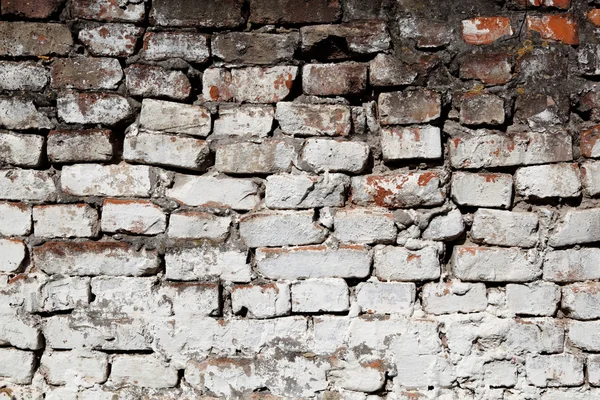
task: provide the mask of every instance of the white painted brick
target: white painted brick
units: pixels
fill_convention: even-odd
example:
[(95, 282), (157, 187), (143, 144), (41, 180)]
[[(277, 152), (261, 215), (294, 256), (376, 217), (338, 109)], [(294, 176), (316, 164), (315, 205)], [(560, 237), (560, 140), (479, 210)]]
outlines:
[(77, 130), (71, 131), (67, 130), (51, 131), (48, 136), (47, 147), (47, 152), (49, 161), (55, 163), (79, 162), (102, 161), (108, 161), (112, 159), (113, 155), (113, 145), (111, 142), (111, 130), (91, 130)]
[(441, 114), (441, 97), (439, 93), (435, 91), (423, 88), (415, 88), (402, 91), (381, 93), (378, 100), (380, 121), (382, 125), (394, 125), (417, 124), (424, 123), (438, 119)]
[(364, 278), (369, 274), (372, 258), (367, 248), (360, 245), (342, 246), (338, 248), (330, 248), (323, 245), (303, 246), (279, 249), (261, 248), (256, 249), (256, 259), (257, 271), (268, 279), (293, 279), (334, 277), (347, 278)]
[(16, 169), (0, 170), (0, 199), (6, 200), (31, 201), (48, 201), (56, 196), (57, 190), (51, 174), (47, 171), (28, 170)]
[(600, 386), (600, 355), (592, 354), (587, 356), (587, 375), (590, 385), (595, 386)]
[(62, 277), (47, 281), (40, 289), (40, 294), (36, 299), (33, 306), (34, 311), (45, 312), (68, 311), (80, 306), (85, 306), (89, 303), (91, 295), (90, 288), (90, 278), (86, 277)]
[(328, 380), (334, 384), (333, 388), (342, 388), (347, 390), (339, 390), (333, 393), (339, 393), (344, 399), (353, 400), (364, 399), (365, 393), (375, 392), (383, 388), (385, 381), (385, 367), (379, 359), (372, 362), (352, 363), (343, 363), (343, 368), (338, 370), (332, 370), (328, 375)]
[(50, 129), (54, 127), (54, 124), (50, 121), (46, 115), (38, 111), (32, 101), (26, 100), (18, 97), (0, 98), (0, 126), (9, 129), (14, 129), (18, 130), (25, 129)]
[(35, 206), (33, 210), (34, 234), (37, 237), (50, 238), (89, 237), (93, 237), (97, 236), (99, 231), (98, 216), (98, 212), (93, 208), (86, 204), (69, 204), (67, 205), (53, 205)]
[(96, 26), (85, 26), (79, 31), (78, 38), (85, 45), (92, 55), (97, 56), (113, 56), (124, 57), (132, 55), (136, 50), (136, 45), (137, 39), (143, 34), (144, 29), (131, 24), (107, 23)]
[(232, 220), (230, 216), (224, 217), (220, 217), (209, 213), (193, 211), (183, 211), (171, 214), (169, 221), (169, 227), (167, 233), (170, 238), (179, 239), (206, 239), (218, 241), (222, 241), (226, 239), (228, 235)]
[(252, 318), (271, 318), (290, 314), (291, 310), (291, 303), (290, 284), (278, 282), (277, 283), (261, 284), (239, 285), (233, 287), (231, 293), (232, 309), (234, 313), (238, 313), (245, 309), (247, 310), (247, 317)]
[(251, 266), (246, 262), (247, 256), (246, 252), (231, 250), (225, 251), (218, 248), (202, 247), (197, 248), (169, 249), (165, 255), (166, 269), (166, 278), (176, 280), (221, 279), (226, 281), (241, 282), (248, 282), (251, 278)]
[(336, 211), (334, 217), (334, 229), (333, 236), (343, 243), (360, 243), (364, 244), (385, 243), (393, 243), (396, 238), (397, 229), (395, 225), (393, 213), (384, 210), (356, 208), (355, 209), (341, 210)]
[(415, 127), (386, 127), (381, 130), (381, 140), (382, 152), (384, 160), (388, 161), (408, 159), (436, 159), (442, 157), (441, 133), (439, 127), (427, 126)]
[(528, 285), (510, 284), (506, 285), (506, 295), (507, 307), (511, 314), (539, 316), (552, 316), (556, 311), (561, 295), (560, 287), (552, 283), (542, 282)]
[(301, 162), (307, 166), (302, 168), (310, 171), (319, 172), (329, 171), (332, 172), (340, 172), (359, 173), (365, 168), (370, 152), (368, 145), (362, 142), (354, 142), (338, 140), (322, 139), (307, 139), (303, 148), (301, 156)]
[(73, 351), (50, 351), (43, 354), (40, 364), (40, 371), (50, 385), (64, 385), (68, 383), (76, 383), (84, 387), (90, 387), (96, 384), (100, 384), (105, 382), (108, 376), (108, 357), (105, 353), (95, 352)]
[(189, 206), (194, 206), (224, 208), (231, 208), (235, 210), (250, 210), (258, 206), (260, 199), (258, 184), (254, 181), (250, 179), (239, 179), (224, 177), (211, 176), (207, 175), (203, 176), (196, 176), (176, 174), (173, 187), (167, 190), (167, 196)]
[(343, 207), (345, 203), (346, 194), (350, 185), (350, 178), (341, 174), (331, 174), (327, 173), (322, 176), (282, 174), (267, 176), (266, 185), (265, 205), (272, 209), (289, 209), (331, 207)]
[(94, 242), (69, 242), (53, 241), (34, 248), (33, 253), (34, 265), (49, 274), (57, 274), (83, 276), (88, 275), (105, 275), (114, 276), (118, 275), (135, 276), (155, 273), (159, 267), (158, 252), (145, 250), (136, 251), (133, 246), (125, 243), (104, 241)]
[(142, 53), (142, 57), (147, 60), (155, 61), (159, 61), (177, 58), (197, 63), (202, 63), (206, 61), (210, 55), (210, 51), (208, 45), (208, 40), (206, 36), (195, 32), (146, 32), (144, 39), (144, 44)]
[(370, 314), (393, 314), (410, 315), (413, 307), (416, 295), (415, 283), (393, 282), (386, 283), (384, 282), (365, 282), (358, 285), (356, 291), (356, 300), (362, 312)]
[(484, 365), (484, 380), (486, 384), (492, 387), (514, 387), (517, 382), (517, 364), (511, 361), (492, 361)]
[(221, 314), (219, 285), (217, 284), (190, 282), (178, 282), (174, 283), (164, 283), (157, 294), (166, 298), (172, 303), (173, 312), (176, 317), (192, 317), (217, 315)]
[(236, 358), (219, 358), (207, 359), (201, 362), (192, 360), (187, 363), (185, 371), (186, 381), (194, 387), (200, 390), (206, 390), (213, 394), (222, 398), (231, 398), (244, 395), (250, 396), (253, 391), (256, 390), (264, 385), (264, 378), (258, 375), (256, 368), (256, 363), (254, 359), (248, 358), (234, 357)]
[(229, 136), (236, 137), (257, 137), (262, 138), (268, 136), (272, 129), (274, 118), (274, 110), (272, 106), (260, 105), (243, 105), (221, 104), (219, 107), (219, 117), (214, 121), (213, 132), (213, 137), (225, 137)]
[(600, 284), (593, 282), (587, 283), (576, 283), (562, 287), (562, 292), (561, 309), (566, 316), (575, 319), (588, 320), (600, 318)]
[(463, 245), (455, 247), (452, 256), (451, 264), (455, 277), (467, 281), (503, 282), (525, 282), (532, 281), (541, 275), (541, 261), (535, 250), (527, 251), (516, 248), (484, 247)]
[(139, 123), (140, 128), (152, 131), (179, 134), (184, 134), (201, 137), (207, 137), (211, 130), (211, 116), (209, 111), (204, 107), (167, 101), (151, 99), (143, 99)]
[(0, 164), (28, 167), (35, 167), (39, 165), (42, 159), (42, 151), (44, 140), (42, 136), (30, 134), (18, 134), (10, 132), (0, 132), (0, 149), (3, 149), (0, 153)]
[(569, 321), (568, 336), (569, 341), (572, 345), (585, 351), (597, 352), (600, 351), (600, 321), (578, 321), (572, 320)]
[(0, 235), (7, 236), (21, 236), (28, 235), (31, 230), (31, 209), (26, 205), (18, 203), (0, 202)]
[(11, 345), (23, 349), (37, 350), (43, 347), (43, 339), (40, 331), (39, 326), (34, 326), (33, 322), (25, 320), (14, 313), (5, 313), (3, 311), (0, 315), (0, 345), (5, 346)]
[(562, 220), (555, 229), (549, 240), (548, 244), (555, 247), (562, 246), (594, 242), (600, 240), (600, 208), (592, 209), (568, 209), (562, 218)]
[(0, 272), (15, 272), (19, 270), (26, 256), (26, 247), (23, 241), (16, 239), (0, 239)]
[(374, 275), (382, 280), (403, 281), (420, 281), (436, 279), (440, 277), (441, 270), (438, 251), (432, 247), (425, 247), (420, 250), (409, 250), (405, 248), (393, 246), (379, 246), (375, 248), (374, 257)]
[(114, 125), (127, 118), (132, 114), (133, 110), (126, 98), (116, 94), (108, 93), (64, 93), (58, 95), (57, 102), (58, 115), (65, 123), (82, 124), (95, 124)]
[(459, 205), (482, 207), (509, 208), (512, 203), (512, 194), (513, 180), (512, 175), (495, 173), (476, 173), (454, 172), (452, 176), (451, 189), (452, 199)]
[(350, 133), (351, 127), (351, 115), (349, 106), (339, 105), (315, 104), (306, 104), (294, 102), (281, 102), (277, 104), (275, 116), (282, 131), (287, 134), (301, 136), (346, 136)]
[(0, 358), (2, 361), (0, 364), (0, 377), (6, 378), (7, 381), (16, 384), (31, 384), (34, 373), (35, 363), (35, 355), (33, 352), (23, 351), (13, 348), (0, 348)]
[(237, 174), (267, 174), (283, 172), (289, 172), (291, 169), (297, 156), (294, 142), (275, 139), (269, 139), (259, 143), (247, 142), (224, 144), (217, 146), (215, 160), (215, 168), (218, 172)]
[(292, 312), (337, 312), (346, 311), (349, 306), (349, 298), (348, 287), (346, 283), (343, 279), (335, 278), (325, 278), (321, 279), (310, 279), (303, 281), (293, 283), (291, 286)]
[(48, 83), (49, 75), (47, 69), (42, 66), (32, 62), (22, 62), (2, 61), (0, 64), (0, 87), (2, 90), (17, 91), (42, 91)]
[(447, 214), (434, 217), (422, 234), (422, 239), (432, 240), (451, 241), (461, 236), (465, 229), (463, 218), (460, 210), (454, 209)]
[(166, 216), (160, 207), (149, 201), (141, 200), (132, 200), (104, 199), (102, 206), (102, 212), (101, 227), (102, 231), (112, 233), (121, 232), (138, 234), (143, 235), (154, 235), (164, 232), (166, 228)]
[(323, 242), (328, 234), (327, 230), (314, 221), (314, 210), (306, 211), (291, 211), (259, 212), (245, 215), (240, 218), (239, 227), (241, 238), (248, 247), (263, 247), (276, 246), (303, 245)]
[(546, 355), (529, 355), (526, 360), (526, 366), (527, 378), (530, 383), (538, 387), (574, 386), (578, 386), (582, 384), (584, 380), (583, 367), (583, 359), (575, 354), (566, 354)]
[(133, 385), (151, 388), (161, 388), (172, 387), (176, 385), (178, 381), (177, 369), (171, 367), (165, 362), (152, 355), (115, 355), (112, 361), (111, 366), (110, 383), (117, 385)]
[(124, 70), (125, 74), (125, 85), (130, 96), (151, 97), (165, 97), (171, 99), (184, 101), (188, 99), (191, 91), (191, 85), (187, 76), (184, 71), (167, 69), (160, 66), (140, 64), (131, 64)]
[(600, 249), (594, 248), (582, 248), (580, 249), (572, 249), (551, 251), (546, 253), (543, 265), (543, 279), (556, 282), (570, 282), (600, 279), (600, 271), (597, 267), (600, 262)]
[(522, 196), (539, 198), (560, 197), (578, 197), (581, 193), (581, 182), (578, 164), (553, 164), (519, 168), (515, 175), (515, 183), (516, 193)]
[[(158, 294), (155, 289), (156, 281), (155, 277), (133, 277), (111, 276), (99, 276), (91, 279), (91, 291), (95, 298), (87, 310), (89, 316), (93, 318), (97, 315), (101, 325), (104, 318), (110, 319), (125, 316), (131, 319), (148, 317), (152, 315), (157, 317), (161, 317), (171, 315), (173, 302), (161, 301), (157, 301), (161, 298), (166, 299)], [(131, 295), (135, 292), (135, 296)]]
[(151, 168), (147, 166), (135, 165), (131, 165), (124, 163), (116, 165), (84, 164), (77, 164), (63, 167), (61, 175), (61, 189), (66, 193), (78, 196), (103, 196), (126, 197), (148, 197), (152, 186), (151, 177)]
[(538, 218), (535, 213), (482, 209), (475, 211), (471, 232), (471, 236), (474, 241), (481, 242), (489, 245), (514, 246), (529, 248), (534, 246), (538, 240)]
[(449, 282), (434, 283), (434, 282), (424, 285), (422, 293), (422, 298), (424, 311), (428, 313), (437, 314), (466, 313), (480, 312), (485, 310), (488, 304), (486, 292), (486, 286), (482, 283), (468, 283), (456, 281), (447, 281)]
[(402, 62), (398, 58), (388, 54), (379, 53), (374, 59), (370, 61), (369, 68), (369, 76), (370, 84), (375, 87), (390, 86), (409, 85), (414, 82), (417, 76), (417, 71), (409, 65)]
[(600, 192), (600, 161), (590, 161), (582, 163), (581, 168), (581, 176), (585, 192), (590, 196), (597, 196)]

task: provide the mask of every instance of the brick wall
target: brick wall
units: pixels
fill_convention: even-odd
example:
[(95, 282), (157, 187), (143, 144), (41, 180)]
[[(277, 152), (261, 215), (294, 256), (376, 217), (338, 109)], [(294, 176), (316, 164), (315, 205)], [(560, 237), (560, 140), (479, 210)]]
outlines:
[(600, 400), (600, 145), (600, 1), (577, 0), (0, 0), (0, 353), (0, 399), (93, 400), (176, 399), (419, 399)]

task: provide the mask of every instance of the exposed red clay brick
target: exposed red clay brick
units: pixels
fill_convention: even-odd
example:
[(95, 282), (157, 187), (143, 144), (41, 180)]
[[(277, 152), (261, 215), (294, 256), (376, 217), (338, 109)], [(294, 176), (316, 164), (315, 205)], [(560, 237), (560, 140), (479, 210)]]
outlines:
[(479, 17), (475, 18), (469, 19), (462, 21), (462, 29), (463, 39), (466, 43), (480, 45), (490, 44), (504, 36), (513, 36), (513, 31), (511, 25), (510, 19), (506, 17)]
[(527, 27), (529, 32), (533, 31), (539, 33), (542, 39), (558, 41), (571, 45), (575, 45), (579, 44), (578, 31), (578, 26), (571, 14), (564, 14), (562, 15), (528, 16), (527, 19)]

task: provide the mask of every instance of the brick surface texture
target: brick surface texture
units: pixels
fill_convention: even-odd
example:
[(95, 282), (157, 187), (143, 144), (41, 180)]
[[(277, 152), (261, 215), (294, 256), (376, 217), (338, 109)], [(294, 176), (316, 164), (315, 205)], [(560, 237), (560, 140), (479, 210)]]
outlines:
[(417, 400), (600, 400), (600, 0), (0, 0), (0, 400), (181, 400), (207, 399)]

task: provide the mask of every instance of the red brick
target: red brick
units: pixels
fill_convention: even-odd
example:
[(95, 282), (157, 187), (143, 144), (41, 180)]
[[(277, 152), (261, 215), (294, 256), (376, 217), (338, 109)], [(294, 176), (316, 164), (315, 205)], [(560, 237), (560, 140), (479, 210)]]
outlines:
[[(84, 90), (89, 89), (116, 89), (123, 76), (121, 65), (117, 59), (107, 58), (79, 57), (74, 58), (67, 58), (57, 59), (53, 62), (51, 70), (52, 84), (52, 88), (71, 88)], [(91, 75), (90, 71), (95, 71)]]
[(71, 16), (74, 18), (92, 20), (115, 22), (142, 22), (145, 15), (145, 3), (141, 2), (137, 4), (129, 3), (121, 8), (118, 1), (114, 0), (72, 0), (71, 5)]
[(583, 156), (588, 157), (600, 157), (600, 143), (597, 147), (596, 143), (600, 137), (600, 125), (585, 130), (581, 132), (581, 152)]
[(161, 67), (136, 64), (130, 66), (125, 70), (127, 91), (133, 96), (156, 97), (166, 97), (181, 100), (187, 99), (191, 90), (191, 85), (186, 75), (180, 71), (173, 71), (165, 69)]
[(562, 15), (528, 16), (527, 19), (527, 27), (529, 32), (534, 31), (539, 33), (542, 39), (559, 41), (571, 45), (575, 45), (579, 44), (578, 31), (578, 26), (571, 14), (564, 14)]
[(460, 77), (464, 79), (479, 79), (483, 84), (494, 85), (499, 85), (507, 83), (512, 77), (511, 73), (512, 67), (511, 57), (507, 54), (471, 54), (466, 56), (460, 67)]
[(338, 95), (357, 94), (362, 92), (366, 89), (367, 77), (367, 65), (353, 62), (346, 63), (330, 64), (308, 64), (303, 67), (302, 76), (302, 80), (303, 90), (305, 94), (328, 96), (333, 95)]
[(200, 2), (197, 0), (153, 0), (150, 16), (151, 20), (155, 25), (166, 26), (195, 26), (209, 28), (233, 28), (239, 26), (244, 23), (244, 18), (242, 14), (243, 0), (203, 0)]
[(341, 11), (340, 0), (251, 0), (250, 5), (250, 15), (249, 22), (259, 24), (277, 24), (328, 23), (335, 22), (341, 18)]
[(541, 7), (539, 6), (561, 9), (569, 9), (570, 7), (571, 0), (513, 0), (512, 2), (519, 7), (522, 8)]
[(592, 9), (586, 13), (586, 16), (588, 20), (589, 21), (593, 24), (597, 26), (600, 26), (600, 9)]
[(87, 48), (90, 53), (95, 56), (102, 56), (125, 57), (132, 55), (136, 47), (136, 43), (143, 33), (145, 29), (128, 24), (116, 24), (111, 23), (82, 29), (79, 33), (78, 38)]
[(478, 17), (462, 21), (462, 27), (463, 39), (466, 43), (479, 45), (484, 44), (490, 44), (504, 36), (513, 36), (513, 31), (511, 25), (510, 19), (506, 17)]
[(47, 18), (54, 14), (64, 2), (66, 0), (3, 0), (0, 7), (2, 15), (13, 15), (26, 18), (42, 19)]

